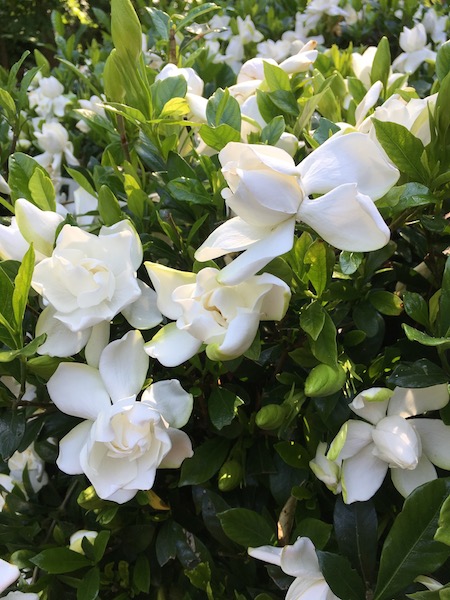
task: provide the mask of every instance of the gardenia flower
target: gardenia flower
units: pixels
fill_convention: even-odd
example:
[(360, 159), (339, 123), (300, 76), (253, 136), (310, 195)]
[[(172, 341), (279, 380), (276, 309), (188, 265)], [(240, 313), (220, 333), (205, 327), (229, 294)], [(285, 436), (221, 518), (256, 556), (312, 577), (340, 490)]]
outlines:
[[(228, 206), (237, 216), (220, 225), (197, 250), (195, 258), (201, 262), (211, 260), (231, 252), (245, 251), (222, 270), (218, 277), (220, 283), (235, 284), (256, 273), (274, 258), (292, 249), (296, 221), (304, 222), (311, 227), (327, 242), (342, 250), (365, 252), (383, 247), (389, 241), (389, 231), (373, 201), (380, 198), (396, 183), (400, 172), (387, 161), (384, 154), (368, 136), (356, 132), (327, 140), (296, 166), (291, 156), (281, 149), (265, 145), (229, 143), (219, 154), (223, 174), (229, 187), (221, 192)], [(321, 194), (317, 199), (310, 196)]]
[(365, 420), (350, 420), (345, 423), (332, 444), (327, 456), (330, 460), (342, 461), (342, 471), (341, 480), (344, 502), (349, 504), (356, 501), (365, 501), (372, 497), (382, 484), (388, 469), (391, 469), (391, 479), (397, 490), (405, 497), (420, 485), (437, 478), (435, 466), (450, 470), (450, 427), (445, 425), (440, 419), (420, 418), (410, 418), (422, 413), (441, 409), (449, 402), (447, 383), (426, 388), (414, 389), (396, 387), (394, 391), (383, 388), (371, 388), (357, 395), (349, 406), (353, 412)]
[(271, 546), (263, 546), (256, 548), (248, 548), (248, 554), (252, 557), (279, 566), (286, 574), (295, 577), (287, 592), (285, 600), (340, 600), (337, 596), (333, 593), (321, 573), (314, 545), (308, 537), (299, 537), (293, 545), (287, 545), (282, 548), (278, 548)]
[(50, 173), (50, 175), (57, 178), (60, 174), (63, 155), (69, 165), (77, 165), (80, 163), (73, 154), (73, 145), (69, 140), (69, 136), (67, 131), (59, 122), (47, 122), (42, 125), (42, 131), (33, 131), (39, 145), (44, 152), (33, 158)]
[(3, 597), (3, 600), (39, 600), (39, 596), (35, 593), (24, 592), (16, 591), (12, 591), (7, 594), (7, 595)]
[(151, 356), (158, 359), (164, 366), (177, 366), (190, 358), (200, 351), (202, 345), (206, 343), (206, 355), (213, 360), (230, 360), (241, 355), (251, 346), (256, 334), (261, 320), (281, 320), (286, 312), (291, 294), (288, 285), (275, 276), (266, 273), (252, 277), (237, 285), (226, 285), (218, 282), (219, 270), (214, 268), (204, 268), (197, 274), (179, 271), (154, 263), (145, 262), (145, 265), (157, 293), (157, 305), (164, 315), (177, 321), (163, 327), (150, 342), (145, 345), (146, 352)]
[(21, 452), (17, 451), (8, 459), (8, 467), (10, 470), (10, 475), (14, 482), (20, 485), (23, 485), (23, 474), (26, 467), (27, 470), (31, 486), (35, 492), (37, 492), (48, 483), (48, 476), (45, 470), (45, 463), (40, 456), (38, 456), (34, 448), (34, 444), (31, 444), (27, 449)]
[(136, 272), (142, 261), (142, 249), (138, 236), (128, 221), (122, 221), (110, 227), (102, 227), (98, 236), (88, 233), (77, 227), (65, 225), (58, 236), (52, 256), (41, 261), (35, 268), (32, 280), (32, 286), (54, 310), (54, 317), (75, 333), (104, 321), (109, 321), (122, 310), (140, 297), (141, 291), (136, 278)]
[(64, 89), (63, 85), (53, 76), (40, 78), (38, 86), (28, 92), (28, 96), (30, 108), (35, 108), (37, 115), (46, 120), (55, 116), (60, 117), (64, 117), (65, 108), (70, 100), (63, 95)]
[(186, 424), (192, 411), (193, 401), (192, 396), (184, 391), (177, 380), (160, 381), (153, 384), (144, 391), (140, 401), (136, 400), (147, 375), (149, 359), (144, 350), (144, 341), (139, 331), (131, 331), (122, 338), (108, 344), (101, 354), (98, 369), (85, 364), (62, 362), (47, 383), (50, 398), (63, 413), (85, 419), (61, 440), (57, 465), (65, 474), (86, 474), (100, 498), (122, 504), (134, 497), (138, 490), (149, 490), (153, 485), (157, 468), (178, 468), (185, 458), (192, 456), (192, 447), (188, 436), (179, 429)]
[(427, 40), (427, 36), (425, 28), (422, 23), (418, 23), (411, 29), (405, 26), (400, 34), (399, 40), (399, 44), (403, 51), (393, 62), (392, 65), (393, 70), (399, 71), (405, 73), (414, 73), (424, 61), (430, 61), (434, 62), (436, 59), (436, 52), (432, 51), (426, 44)]

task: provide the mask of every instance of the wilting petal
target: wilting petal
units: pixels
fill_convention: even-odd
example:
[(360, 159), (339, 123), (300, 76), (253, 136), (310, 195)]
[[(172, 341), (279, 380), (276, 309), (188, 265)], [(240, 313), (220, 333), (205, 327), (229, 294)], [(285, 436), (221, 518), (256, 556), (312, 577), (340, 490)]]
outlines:
[(316, 199), (305, 199), (299, 209), (297, 218), (311, 227), (326, 241), (337, 248), (348, 251), (363, 252), (379, 249), (388, 243), (390, 236), (389, 229), (383, 220), (375, 205), (369, 197), (359, 192), (356, 184), (346, 184), (338, 187), (332, 191)]
[(422, 447), (422, 451), (429, 459), (433, 464), (443, 469), (450, 470), (450, 426), (445, 425), (440, 419), (419, 419), (410, 420), (411, 425), (415, 428), (421, 439)]
[(391, 477), (393, 484), (402, 496), (406, 497), (415, 489), (421, 485), (437, 478), (436, 470), (428, 458), (424, 455), (422, 455), (416, 468), (412, 470), (395, 468), (391, 469)]
[(425, 413), (425, 412), (439, 410), (449, 403), (448, 385), (446, 383), (424, 388), (406, 388), (396, 387), (390, 400), (387, 412), (388, 416), (397, 414), (402, 417), (407, 417)]
[(176, 323), (170, 323), (162, 328), (144, 347), (145, 352), (150, 356), (157, 359), (163, 365), (169, 367), (178, 366), (192, 357), (200, 350), (202, 343), (187, 332), (177, 328)]
[(122, 309), (122, 313), (132, 327), (142, 330), (152, 329), (162, 321), (162, 315), (157, 306), (157, 296), (156, 292), (143, 282), (139, 280), (136, 280), (141, 291), (141, 296), (135, 301)]
[(135, 396), (140, 392), (148, 371), (149, 359), (144, 350), (144, 341), (140, 332), (135, 330), (129, 332), (119, 340), (112, 341), (104, 350), (100, 358), (99, 366), (99, 370), (105, 386), (113, 402), (129, 397)]
[(217, 279), (221, 283), (229, 285), (233, 285), (241, 282), (253, 275), (268, 264), (272, 259), (288, 251), (292, 248), (294, 239), (295, 219), (293, 218), (282, 223), (272, 230), (266, 237), (255, 243), (244, 252), (225, 267), (219, 274)]
[(68, 357), (78, 353), (86, 345), (92, 330), (88, 328), (84, 330), (73, 332), (69, 329), (55, 317), (55, 311), (50, 305), (43, 310), (38, 319), (36, 326), (36, 337), (45, 333), (47, 336), (46, 340), (38, 349), (38, 354), (60, 357)]
[(320, 577), (321, 574), (318, 560), (313, 542), (308, 537), (299, 537), (293, 545), (288, 545), (283, 548), (281, 555), (281, 569), (287, 574), (296, 577)]
[(187, 434), (179, 430), (180, 429), (169, 428), (168, 431), (172, 444), (170, 451), (166, 455), (159, 464), (159, 468), (179, 468), (184, 460), (193, 456), (192, 444)]
[(389, 402), (393, 392), (387, 388), (374, 387), (363, 391), (357, 395), (349, 405), (349, 408), (356, 414), (367, 421), (375, 425), (386, 416), (386, 413)]
[(82, 449), (88, 440), (92, 425), (92, 421), (87, 420), (79, 424), (75, 427), (65, 436), (61, 439), (59, 449), (59, 455), (57, 461), (58, 467), (65, 473), (72, 475), (81, 474), (83, 471), (80, 461), (80, 457)]
[(350, 458), (344, 460), (342, 468), (342, 477), (341, 482), (343, 490), (343, 498), (345, 503), (348, 504), (358, 501), (364, 501), (370, 499), (378, 490), (382, 484), (388, 470), (388, 464), (377, 457), (372, 453), (374, 446), (371, 444), (362, 449), (359, 453)]
[(395, 184), (399, 177), (399, 171), (387, 161), (384, 154), (376, 144), (365, 134), (356, 132), (336, 137), (332, 137), (316, 149), (298, 165), (304, 187), (307, 194), (326, 193), (343, 184), (355, 183), (361, 193), (367, 195), (373, 200), (380, 198)]
[(74, 363), (61, 363), (47, 383), (48, 390), (50, 397), (59, 410), (67, 414), (85, 419), (95, 420), (101, 411), (110, 408), (111, 404), (109, 395), (98, 370), (84, 364)]
[(156, 263), (148, 262), (144, 263), (157, 295), (157, 306), (161, 313), (171, 319), (176, 320), (182, 315), (182, 310), (179, 304), (172, 300), (172, 293), (178, 287), (188, 284), (195, 283), (196, 277), (195, 273), (180, 271)]
[(154, 383), (143, 392), (142, 401), (148, 404), (162, 415), (171, 428), (182, 428), (188, 421), (192, 412), (193, 406), (193, 397), (183, 389), (179, 381), (175, 379), (170, 380), (165, 380)]

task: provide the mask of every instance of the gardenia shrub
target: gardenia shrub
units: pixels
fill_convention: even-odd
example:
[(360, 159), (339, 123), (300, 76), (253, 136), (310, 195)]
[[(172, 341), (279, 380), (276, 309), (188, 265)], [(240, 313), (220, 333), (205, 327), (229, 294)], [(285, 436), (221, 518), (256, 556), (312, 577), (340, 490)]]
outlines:
[(450, 202), (450, 53), (448, 8), (444, 3), (332, 1), (203, 3), (112, 0), (110, 12), (94, 8), (95, 26), (73, 30), (54, 12), (55, 65), (37, 51), (0, 73), (0, 598), (41, 600), (390, 600), (447, 598), (450, 581), (450, 363)]

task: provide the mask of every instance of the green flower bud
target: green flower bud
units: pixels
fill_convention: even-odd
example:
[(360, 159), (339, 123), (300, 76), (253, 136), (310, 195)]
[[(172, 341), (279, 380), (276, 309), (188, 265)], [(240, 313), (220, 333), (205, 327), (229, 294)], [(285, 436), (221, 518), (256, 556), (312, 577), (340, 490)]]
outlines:
[(319, 364), (311, 370), (305, 382), (305, 395), (311, 397), (319, 397), (328, 396), (333, 394), (341, 389), (345, 383), (346, 379), (346, 371), (339, 365), (332, 367), (326, 364)]
[(219, 490), (224, 492), (233, 490), (241, 483), (243, 474), (243, 469), (241, 463), (234, 459), (230, 459), (223, 464), (219, 472), (218, 479), (218, 486)]
[(278, 429), (282, 424), (286, 416), (286, 411), (284, 407), (276, 404), (269, 404), (262, 407), (257, 413), (255, 418), (255, 422), (257, 426), (261, 429), (266, 430), (271, 430)]

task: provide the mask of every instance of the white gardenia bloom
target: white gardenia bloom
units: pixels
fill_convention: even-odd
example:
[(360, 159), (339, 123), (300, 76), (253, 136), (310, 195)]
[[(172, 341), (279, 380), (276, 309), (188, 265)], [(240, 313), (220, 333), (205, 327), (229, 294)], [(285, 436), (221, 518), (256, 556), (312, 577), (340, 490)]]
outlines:
[(27, 449), (21, 452), (17, 451), (8, 459), (8, 467), (10, 470), (10, 475), (14, 482), (22, 486), (24, 477), (23, 475), (25, 468), (27, 469), (29, 480), (34, 491), (37, 492), (48, 483), (48, 476), (45, 470), (45, 463), (42, 458), (38, 456), (34, 448), (34, 444), (31, 444)]
[(88, 233), (77, 227), (65, 225), (58, 236), (52, 256), (38, 263), (33, 273), (32, 286), (55, 311), (54, 316), (73, 332), (80, 331), (104, 321), (109, 321), (123, 309), (138, 299), (142, 294), (136, 278), (136, 272), (142, 261), (142, 249), (138, 236), (128, 221), (122, 221), (110, 227), (102, 227), (98, 236)]
[(30, 108), (35, 108), (37, 115), (44, 119), (49, 119), (55, 116), (60, 117), (64, 116), (65, 108), (70, 100), (63, 95), (64, 91), (64, 86), (53, 76), (48, 77), (41, 77), (38, 86), (28, 92), (28, 96)]
[(249, 14), (243, 19), (239, 16), (237, 16), (236, 22), (238, 30), (238, 35), (241, 41), (244, 45), (252, 42), (257, 43), (261, 41), (264, 37), (262, 33), (257, 30)]
[(73, 145), (69, 140), (69, 136), (67, 131), (59, 122), (47, 122), (42, 125), (42, 131), (36, 130), (34, 134), (40, 147), (44, 152), (34, 157), (35, 160), (49, 172), (51, 176), (57, 178), (60, 174), (63, 155), (68, 164), (78, 166), (79, 162), (73, 154)]
[(82, 545), (82, 540), (85, 539), (93, 544), (95, 539), (98, 535), (98, 531), (86, 530), (79, 530), (70, 536), (69, 545), (69, 549), (84, 555), (84, 551)]
[(16, 591), (12, 591), (7, 594), (7, 595), (3, 597), (3, 600), (39, 600), (39, 596), (35, 593), (25, 592)]
[(245, 251), (222, 270), (219, 277), (221, 283), (235, 284), (256, 273), (274, 258), (292, 249), (296, 221), (303, 222), (313, 228), (325, 241), (342, 250), (365, 252), (383, 247), (389, 241), (389, 231), (374, 203), (388, 191), (399, 178), (399, 171), (388, 162), (384, 154), (367, 135), (356, 132), (330, 138), (297, 165), (285, 150), (265, 145), (256, 145), (230, 142), (219, 154), (223, 174), (229, 187), (221, 191), (228, 208), (237, 215), (217, 228), (198, 249), (194, 257), (201, 262), (214, 259), (227, 253)]
[(367, 500), (372, 497), (381, 485), (388, 470), (391, 469), (391, 479), (398, 491), (405, 497), (420, 485), (437, 478), (435, 466), (445, 469), (450, 469), (450, 426), (446, 426), (440, 419), (420, 418), (410, 418), (425, 412), (438, 410), (444, 407), (449, 400), (447, 383), (430, 387), (411, 389), (398, 387), (392, 392), (384, 388), (371, 388), (359, 394), (349, 406), (353, 412), (365, 420), (350, 420), (346, 422), (328, 452), (328, 458), (342, 463), (341, 481), (344, 502), (349, 503)]
[(400, 34), (399, 40), (399, 44), (403, 51), (392, 63), (392, 67), (394, 71), (398, 71), (404, 73), (414, 73), (420, 66), (423, 62), (428, 61), (435, 62), (436, 58), (436, 52), (432, 51), (426, 44), (427, 40), (427, 36), (425, 28), (422, 23), (418, 23), (414, 27), (410, 29), (405, 26)]
[(11, 194), (11, 190), (8, 184), (2, 175), (0, 173), (0, 193), (4, 194), (9, 195)]
[(341, 470), (340, 465), (338, 462), (331, 460), (326, 456), (327, 444), (324, 442), (320, 442), (317, 448), (315, 458), (309, 462), (309, 466), (317, 478), (324, 483), (329, 490), (336, 494), (340, 493), (342, 491), (340, 479), (341, 475)]
[(2, 511), (5, 505), (6, 500), (6, 496), (14, 489), (15, 483), (10, 475), (5, 474), (1, 473), (0, 476), (0, 512)]
[(282, 548), (270, 546), (264, 546), (248, 549), (248, 554), (252, 557), (278, 566), (288, 575), (295, 577), (287, 592), (285, 600), (340, 600), (337, 596), (333, 593), (321, 573), (314, 545), (308, 537), (299, 537), (293, 545), (287, 545)]
[(17, 566), (13, 565), (2, 559), (0, 559), (0, 593), (7, 589), (7, 588), (19, 578), (20, 572)]
[(204, 268), (197, 274), (179, 271), (154, 263), (146, 262), (145, 265), (156, 291), (158, 307), (165, 316), (176, 321), (163, 327), (150, 342), (145, 345), (146, 352), (166, 366), (177, 366), (192, 357), (206, 344), (206, 353), (211, 360), (229, 360), (240, 356), (251, 346), (256, 334), (261, 320), (281, 320), (286, 312), (291, 294), (288, 286), (280, 279), (267, 273), (251, 277), (237, 285), (225, 285), (218, 282), (219, 270), (214, 268)]
[(200, 96), (203, 94), (204, 82), (195, 71), (195, 70), (189, 67), (187, 68), (180, 68), (169, 62), (155, 78), (155, 81), (163, 80), (170, 77), (182, 76), (186, 80), (188, 93)]
[(85, 419), (61, 440), (57, 464), (62, 471), (69, 474), (85, 474), (101, 498), (119, 503), (127, 502), (140, 490), (149, 490), (153, 485), (157, 468), (178, 468), (185, 458), (192, 456), (192, 447), (188, 436), (179, 429), (187, 423), (192, 411), (193, 397), (183, 390), (178, 380), (159, 381), (146, 389), (138, 402), (137, 397), (141, 390), (147, 374), (149, 359), (144, 350), (144, 341), (139, 331), (131, 331), (122, 338), (108, 344), (101, 354), (98, 370), (86, 364), (70, 363), (61, 363), (47, 384), (50, 398), (62, 412)]

